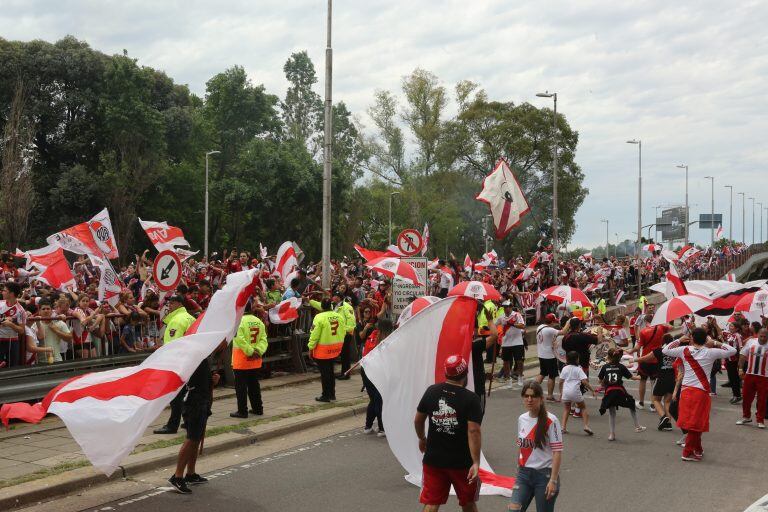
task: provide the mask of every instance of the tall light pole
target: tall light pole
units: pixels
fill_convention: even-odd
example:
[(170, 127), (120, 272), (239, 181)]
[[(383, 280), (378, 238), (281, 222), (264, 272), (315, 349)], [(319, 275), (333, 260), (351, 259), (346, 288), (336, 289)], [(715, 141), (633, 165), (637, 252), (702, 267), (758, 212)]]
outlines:
[(324, 120), (324, 148), (323, 155), (324, 161), (323, 184), (322, 254), (322, 287), (326, 289), (330, 287), (330, 266), (331, 224), (331, 195), (332, 163), (332, 120), (331, 116), (332, 102), (332, 48), (331, 44), (332, 14), (332, 0), (327, 0), (327, 41), (325, 53), (325, 97)]
[(705, 179), (711, 179), (711, 217), (710, 221), (711, 241), (711, 247), (714, 247), (714, 177), (710, 176), (705, 176)]
[(725, 185), (725, 188), (729, 188), (730, 195), (729, 202), (729, 240), (733, 240), (733, 186), (729, 185)]
[(615, 233), (616, 241), (615, 247), (614, 250), (614, 257), (617, 258), (617, 250), (619, 241), (619, 237), (618, 233)]
[(552, 255), (553, 266), (555, 269), (555, 275), (557, 275), (558, 237), (558, 156), (557, 103), (557, 93), (551, 93), (547, 92), (535, 94), (538, 97), (553, 98), (554, 105), (553, 114), (553, 182), (552, 225), (553, 246)]
[[(637, 268), (640, 269), (640, 257), (641, 243), (642, 221), (641, 222), (642, 215), (642, 142), (638, 139), (627, 140), (627, 144), (636, 144), (638, 147), (638, 215), (637, 222), (638, 228), (637, 233), (636, 260)], [(640, 274), (638, 271), (637, 276), (638, 291), (640, 288)]]
[(756, 198), (752, 197), (747, 198), (752, 201), (752, 244), (756, 243), (755, 242), (755, 199)]
[(392, 199), (394, 195), (399, 195), (400, 193), (399, 191), (395, 191), (390, 193), (389, 200), (389, 218), (388, 227), (389, 225), (388, 234), (388, 241), (389, 245), (392, 245)]
[(204, 256), (207, 262), (208, 261), (209, 251), (209, 155), (218, 154), (221, 152), (217, 150), (213, 150), (205, 153), (205, 187), (204, 208), (205, 212), (204, 227)]
[(758, 214), (760, 218), (760, 234), (759, 243), (762, 243), (763, 239), (763, 218), (762, 214), (763, 208), (763, 203), (757, 202), (759, 203), (755, 203), (758, 205)]
[[(766, 213), (766, 221), (768, 224), (768, 208), (765, 208), (764, 210)], [(765, 238), (764, 237), (761, 241), (761, 243), (763, 243), (765, 242)], [(762, 223), (762, 220), (761, 221)]]
[(683, 164), (676, 166), (679, 168), (684, 168), (686, 173), (685, 192), (685, 246), (689, 245), (688, 244), (689, 238), (689, 225), (690, 221), (689, 216), (688, 186), (688, 175), (689, 171), (688, 166), (689, 165)]
[(742, 243), (745, 244), (745, 200), (746, 202), (745, 193), (743, 192), (738, 192), (737, 195), (741, 195), (742, 197)]
[(606, 223), (606, 245), (605, 250), (606, 258), (609, 257), (609, 252), (608, 254), (609, 248), (609, 220), (607, 219), (601, 219), (601, 223), (602, 222)]

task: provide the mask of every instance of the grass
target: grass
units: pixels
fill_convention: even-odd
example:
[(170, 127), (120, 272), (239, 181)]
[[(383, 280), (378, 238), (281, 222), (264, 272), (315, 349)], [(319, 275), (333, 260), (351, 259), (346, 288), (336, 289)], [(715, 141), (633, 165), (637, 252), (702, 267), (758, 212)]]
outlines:
[(81, 459), (59, 464), (52, 467), (39, 470), (31, 473), (7, 480), (0, 481), (0, 489), (13, 486), (59, 474), (75, 469), (88, 466), (91, 463), (85, 459)]

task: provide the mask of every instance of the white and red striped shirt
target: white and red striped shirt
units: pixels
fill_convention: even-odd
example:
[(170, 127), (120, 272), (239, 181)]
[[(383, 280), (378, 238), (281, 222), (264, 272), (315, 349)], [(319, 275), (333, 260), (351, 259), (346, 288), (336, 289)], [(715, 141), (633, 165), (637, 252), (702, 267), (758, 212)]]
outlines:
[(679, 339), (662, 348), (663, 355), (681, 358), (684, 366), (684, 374), (682, 386), (687, 387), (694, 387), (710, 393), (709, 376), (713, 365), (717, 360), (733, 356), (736, 352), (736, 349), (728, 345), (722, 345), (722, 348), (707, 348), (706, 346), (698, 347), (694, 345), (686, 346), (679, 346)]
[(750, 338), (745, 344), (740, 353), (740, 354), (746, 358), (747, 362), (746, 374), (768, 377), (768, 343), (764, 344), (760, 344), (756, 338)]
[(562, 433), (560, 423), (555, 415), (548, 412), (547, 431), (547, 436), (541, 448), (535, 447), (535, 434), (538, 417), (533, 417), (527, 412), (518, 417), (518, 432), (517, 445), (519, 449), (518, 466), (534, 469), (540, 469), (551, 468), (553, 452), (563, 451)]
[[(722, 334), (724, 342), (733, 347), (739, 352), (740, 352), (743, 346), (743, 343), (741, 334), (728, 332), (727, 331)], [(728, 359), (731, 361), (735, 361), (738, 360), (738, 354)]]

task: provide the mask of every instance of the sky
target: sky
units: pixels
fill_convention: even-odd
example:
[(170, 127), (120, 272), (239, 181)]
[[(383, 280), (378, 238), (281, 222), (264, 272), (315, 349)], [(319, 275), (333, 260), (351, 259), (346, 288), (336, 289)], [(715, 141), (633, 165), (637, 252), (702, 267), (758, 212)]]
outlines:
[[(601, 219), (608, 219), (610, 241), (636, 238), (638, 190), (638, 146), (625, 143), (630, 139), (642, 139), (643, 226), (655, 222), (656, 206), (682, 205), (685, 198), (685, 171), (676, 165), (689, 165), (689, 200), (692, 221), (711, 210), (711, 183), (705, 176), (714, 176), (715, 213), (723, 213), (725, 235), (729, 236), (729, 191), (724, 185), (733, 185), (733, 235), (740, 241), (743, 225), (747, 243), (752, 241), (752, 201), (746, 198), (743, 224), (741, 191), (768, 209), (768, 143), (768, 103), (763, 94), (768, 75), (768, 1), (727, 2), (703, 0), (616, 2), (585, 0), (561, 1), (335, 0), (333, 10), (333, 101), (344, 100), (365, 127), (370, 125), (366, 112), (377, 89), (400, 92), (401, 78), (419, 67), (433, 72), (450, 91), (458, 80), (469, 79), (481, 85), (492, 99), (551, 107), (551, 101), (534, 95), (545, 90), (558, 92), (558, 109), (579, 133), (577, 156), (590, 192), (576, 216), (578, 228), (568, 248), (604, 245), (606, 231)], [(281, 67), (292, 52), (307, 50), (319, 73), (318, 92), (322, 94), (327, 2), (302, 0), (157, 1), (139, 0), (3, 0), (0, 21), (2, 37), (13, 40), (56, 40), (70, 33), (106, 54), (127, 52), (141, 64), (159, 69), (203, 96), (207, 79), (233, 65), (242, 65), (255, 83), (282, 97), (287, 86)], [(755, 240), (768, 236), (768, 217), (755, 206)], [(691, 226), (691, 240), (708, 245), (711, 231)]]

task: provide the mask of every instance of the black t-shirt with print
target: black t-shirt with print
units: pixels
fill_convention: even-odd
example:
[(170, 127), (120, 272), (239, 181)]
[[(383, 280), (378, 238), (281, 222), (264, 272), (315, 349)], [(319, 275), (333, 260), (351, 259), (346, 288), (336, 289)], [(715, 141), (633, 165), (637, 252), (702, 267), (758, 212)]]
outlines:
[(626, 366), (620, 363), (615, 364), (609, 363), (603, 366), (599, 372), (598, 379), (604, 382), (605, 387), (618, 386), (623, 386), (623, 378), (631, 379), (632, 375)]
[(418, 412), (428, 415), (428, 432), (427, 445), (423, 460), (425, 464), (436, 467), (445, 468), (469, 468), (472, 464), (467, 434), (469, 421), (480, 424), (482, 420), (481, 402), (478, 395), (462, 387), (446, 383), (431, 385), (425, 392), (417, 408)]
[(588, 367), (590, 360), (590, 346), (599, 344), (597, 336), (588, 333), (578, 332), (574, 332), (566, 335), (563, 340), (562, 347), (566, 352), (575, 351), (579, 354), (579, 364), (583, 367)]
[(658, 368), (658, 372), (673, 375), (673, 367), (676, 357), (667, 356), (663, 354), (662, 348), (658, 348), (653, 350), (654, 357), (657, 359)]

